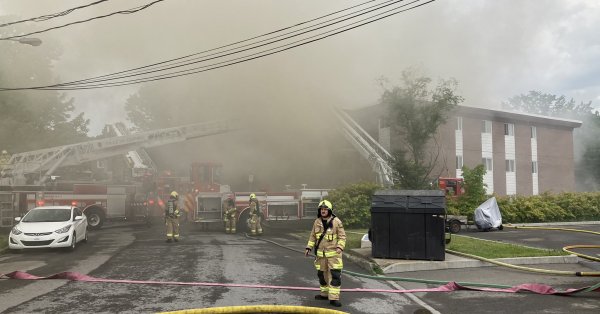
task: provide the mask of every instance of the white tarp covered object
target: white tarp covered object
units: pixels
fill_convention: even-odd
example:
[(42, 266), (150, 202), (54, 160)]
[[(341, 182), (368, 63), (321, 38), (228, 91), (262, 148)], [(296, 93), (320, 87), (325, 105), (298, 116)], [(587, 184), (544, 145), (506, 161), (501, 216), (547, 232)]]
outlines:
[(502, 219), (500, 211), (495, 197), (492, 197), (480, 205), (478, 207), (475, 211), (474, 216), (475, 223), (478, 229), (487, 231), (492, 228), (502, 229)]

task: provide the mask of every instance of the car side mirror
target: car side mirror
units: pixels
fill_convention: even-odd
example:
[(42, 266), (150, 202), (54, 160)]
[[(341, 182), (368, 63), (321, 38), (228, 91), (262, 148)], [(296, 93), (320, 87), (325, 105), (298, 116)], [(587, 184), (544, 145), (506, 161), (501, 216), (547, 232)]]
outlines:
[(22, 217), (15, 217), (14, 219), (16, 222), (20, 222), (21, 218)]
[(75, 216), (74, 219), (74, 221), (78, 221), (83, 220), (83, 216)]

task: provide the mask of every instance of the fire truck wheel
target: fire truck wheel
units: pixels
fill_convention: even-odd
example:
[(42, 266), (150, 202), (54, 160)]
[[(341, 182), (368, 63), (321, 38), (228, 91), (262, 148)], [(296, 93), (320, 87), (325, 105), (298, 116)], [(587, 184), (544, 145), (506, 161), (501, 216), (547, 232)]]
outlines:
[(105, 218), (104, 214), (100, 209), (94, 208), (89, 208), (91, 209), (85, 211), (86, 216), (88, 221), (88, 228), (92, 230), (96, 230), (101, 228), (104, 222)]

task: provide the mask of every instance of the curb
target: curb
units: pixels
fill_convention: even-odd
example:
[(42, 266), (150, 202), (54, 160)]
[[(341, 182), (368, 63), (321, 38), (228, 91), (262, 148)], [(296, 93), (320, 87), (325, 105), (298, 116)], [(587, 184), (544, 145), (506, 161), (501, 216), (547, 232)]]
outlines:
[[(417, 261), (396, 263), (382, 268), (383, 272), (387, 274), (392, 273), (417, 271), (438, 270), (463, 268), (486, 267), (498, 267), (498, 265), (478, 260), (464, 258), (459, 260), (449, 261)], [(505, 258), (493, 259), (497, 261), (515, 265), (557, 264), (575, 264), (579, 262), (577, 256), (573, 255), (569, 255), (567, 256), (533, 257), (513, 258)]]

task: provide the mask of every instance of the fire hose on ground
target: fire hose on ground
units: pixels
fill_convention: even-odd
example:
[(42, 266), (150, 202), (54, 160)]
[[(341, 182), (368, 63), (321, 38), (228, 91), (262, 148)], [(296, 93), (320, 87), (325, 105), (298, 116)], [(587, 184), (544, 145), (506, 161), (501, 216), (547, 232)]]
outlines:
[[(409, 289), (369, 289), (357, 288), (340, 290), (346, 292), (405, 293), (428, 292), (448, 292), (461, 290), (476, 291), (513, 293), (524, 292), (531, 292), (544, 295), (556, 295), (567, 296), (587, 292), (600, 292), (600, 283), (588, 287), (559, 290), (547, 285), (539, 284), (524, 284), (513, 286), (483, 283), (463, 282), (454, 282), (408, 278), (367, 275), (350, 271), (344, 269), (343, 273), (353, 276), (388, 281), (400, 281), (441, 285), (433, 288)], [(195, 282), (188, 282), (124, 280), (99, 278), (73, 272), (65, 272), (43, 277), (32, 275), (25, 272), (16, 271), (6, 274), (0, 274), (0, 279), (42, 280), (53, 279), (101, 283), (112, 283), (135, 284), (191, 286), (216, 286), (232, 288), (271, 289), (313, 291), (320, 291), (315, 287), (303, 287), (223, 283)], [(297, 306), (271, 305), (255, 305), (251, 306), (233, 306), (217, 308), (193, 309), (172, 312), (168, 313), (271, 313), (275, 312), (282, 313), (345, 313), (338, 311), (326, 309)], [(450, 253), (463, 255), (499, 265), (524, 270), (551, 274), (585, 276), (600, 276), (600, 272), (568, 272), (537, 269), (513, 265), (458, 252), (446, 250)], [(264, 241), (303, 254), (305, 252), (278, 243), (274, 241), (249, 236), (245, 234), (247, 238)], [(583, 232), (598, 233), (584, 230)], [(526, 227), (530, 228), (542, 228), (534, 227)], [(572, 248), (577, 246), (568, 246)]]
[[(542, 294), (568, 295), (575, 293), (596, 291), (600, 292), (600, 283), (591, 286), (578, 289), (568, 289), (563, 291), (559, 291), (547, 285), (535, 284), (524, 284), (515, 286), (501, 285), (485, 283), (461, 282), (454, 282), (431, 280), (412, 278), (378, 276), (362, 274), (346, 270), (343, 270), (343, 273), (359, 277), (388, 281), (399, 281), (419, 283), (448, 285), (455, 284), (462, 289), (485, 291), (510, 292), (527, 291)], [(537, 272), (549, 274), (562, 275), (587, 276), (600, 276), (600, 272), (580, 272), (558, 271), (519, 266), (501, 262), (473, 255), (447, 250), (448, 253), (457, 254), (495, 264), (501, 266), (527, 271)], [(290, 250), (304, 254), (304, 251), (299, 250), (277, 243), (277, 242), (261, 238), (251, 237), (246, 234), (246, 237), (271, 243)], [(480, 287), (483, 289), (472, 289), (469, 287)], [(500, 289), (498, 290), (490, 290), (492, 289)]]

